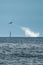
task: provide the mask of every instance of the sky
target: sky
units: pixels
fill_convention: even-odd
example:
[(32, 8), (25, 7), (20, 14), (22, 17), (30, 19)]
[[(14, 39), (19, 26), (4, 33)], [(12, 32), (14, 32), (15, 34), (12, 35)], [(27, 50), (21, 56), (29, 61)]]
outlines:
[[(0, 0), (0, 37), (5, 37), (9, 36), (10, 30), (12, 35), (14, 37), (43, 37), (43, 0)], [(9, 22), (14, 22), (11, 24), (9, 24)]]

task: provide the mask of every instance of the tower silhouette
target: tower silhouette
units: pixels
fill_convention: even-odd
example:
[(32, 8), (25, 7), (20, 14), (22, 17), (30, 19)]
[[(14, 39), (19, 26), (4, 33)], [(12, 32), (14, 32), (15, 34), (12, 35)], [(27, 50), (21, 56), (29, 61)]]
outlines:
[(9, 36), (10, 38), (11, 36), (11, 31)]

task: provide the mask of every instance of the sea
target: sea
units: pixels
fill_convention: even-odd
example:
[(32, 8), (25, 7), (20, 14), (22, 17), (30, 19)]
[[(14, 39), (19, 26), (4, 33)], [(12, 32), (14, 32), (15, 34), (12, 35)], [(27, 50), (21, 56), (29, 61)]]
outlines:
[(0, 37), (0, 65), (43, 65), (43, 37), (35, 37), (37, 38), (33, 37)]

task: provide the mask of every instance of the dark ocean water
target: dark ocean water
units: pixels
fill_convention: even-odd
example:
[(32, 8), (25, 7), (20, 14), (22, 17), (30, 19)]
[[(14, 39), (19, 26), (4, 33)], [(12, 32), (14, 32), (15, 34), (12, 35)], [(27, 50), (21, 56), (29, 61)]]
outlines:
[(19, 37), (11, 37), (13, 38), (5, 37), (0, 37), (0, 65), (43, 65), (43, 37), (37, 38), (33, 38)]

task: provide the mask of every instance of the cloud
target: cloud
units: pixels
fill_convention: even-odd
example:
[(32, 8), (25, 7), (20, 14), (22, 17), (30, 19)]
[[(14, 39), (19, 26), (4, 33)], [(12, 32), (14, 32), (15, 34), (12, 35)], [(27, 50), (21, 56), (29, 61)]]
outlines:
[(36, 32), (30, 31), (32, 30), (26, 27), (21, 27), (21, 28), (24, 32), (26, 37), (39, 37), (40, 33), (39, 35), (39, 32), (35, 33)]

